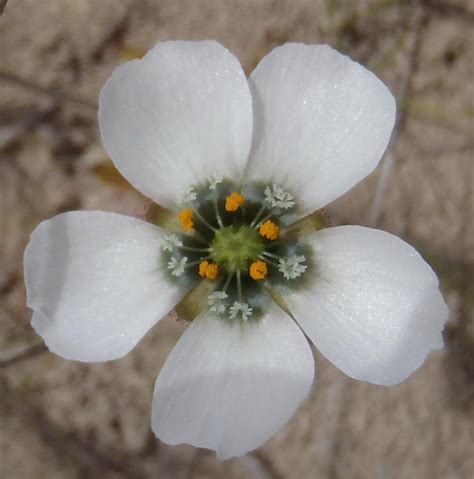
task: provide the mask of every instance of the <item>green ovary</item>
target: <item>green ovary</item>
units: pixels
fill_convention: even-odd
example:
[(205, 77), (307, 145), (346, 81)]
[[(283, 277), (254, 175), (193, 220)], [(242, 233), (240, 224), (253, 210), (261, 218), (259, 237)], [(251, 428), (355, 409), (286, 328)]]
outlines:
[(247, 226), (235, 227), (225, 227), (217, 231), (211, 245), (211, 256), (214, 262), (222, 266), (229, 272), (244, 271), (248, 269), (249, 263), (257, 259), (265, 250), (265, 246), (262, 238), (256, 229)]

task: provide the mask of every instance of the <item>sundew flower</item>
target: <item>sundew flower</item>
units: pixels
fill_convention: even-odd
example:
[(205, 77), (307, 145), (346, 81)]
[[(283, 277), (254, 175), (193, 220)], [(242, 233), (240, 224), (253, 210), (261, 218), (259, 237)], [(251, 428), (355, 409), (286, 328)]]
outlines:
[(389, 91), (374, 74), (326, 45), (285, 44), (264, 57), (247, 80), (236, 57), (215, 41), (190, 42), (176, 41), (157, 44), (144, 58), (119, 66), (101, 90), (99, 120), (103, 144), (120, 172), (140, 191), (155, 202), (146, 221), (104, 212), (66, 212), (38, 225), (25, 252), (25, 279), (33, 326), (52, 352), (65, 358), (82, 361), (106, 361), (124, 356), (173, 306), (190, 323), (157, 377), (152, 406), (152, 429), (160, 439), (170, 444), (187, 443), (215, 450), (221, 459), (240, 455), (261, 445), (287, 422), (311, 388), (314, 374), (314, 357), (303, 332), (326, 357), (350, 377), (381, 385), (394, 385), (404, 380), (421, 365), (429, 352), (443, 345), (441, 333), (448, 313), (434, 273), (413, 248), (390, 233), (357, 226), (323, 227), (318, 210), (350, 189), (374, 169), (387, 146), (395, 118), (395, 102)]

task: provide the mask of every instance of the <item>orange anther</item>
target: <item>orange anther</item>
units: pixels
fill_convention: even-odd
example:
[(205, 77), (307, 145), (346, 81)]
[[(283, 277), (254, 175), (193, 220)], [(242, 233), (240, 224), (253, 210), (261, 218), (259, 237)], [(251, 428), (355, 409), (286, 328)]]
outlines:
[(250, 271), (249, 272), (251, 277), (255, 280), (259, 280), (264, 279), (267, 275), (267, 264), (264, 262), (260, 260), (253, 262), (250, 267)]
[(199, 267), (199, 273), (201, 277), (204, 277), (212, 280), (216, 278), (219, 272), (219, 267), (217, 264), (204, 260), (200, 262)]
[(206, 273), (206, 278), (212, 280), (216, 278), (218, 274), (219, 270), (219, 266), (218, 265), (214, 263), (210, 263), (207, 268)]
[(260, 225), (259, 230), (260, 235), (265, 237), (270, 240), (274, 240), (278, 238), (279, 232), (279, 228), (275, 223), (270, 220), (266, 220), (263, 224)]
[(201, 261), (199, 264), (199, 275), (202, 277), (206, 277), (206, 272), (209, 265), (209, 262), (207, 261)]
[(183, 228), (183, 229), (188, 230), (192, 229), (194, 224), (193, 219), (193, 210), (191, 209), (182, 209), (178, 214), (179, 220)]
[(237, 192), (232, 192), (231, 195), (226, 198), (225, 209), (232, 212), (238, 210), (239, 207), (243, 204), (245, 199), (244, 196)]

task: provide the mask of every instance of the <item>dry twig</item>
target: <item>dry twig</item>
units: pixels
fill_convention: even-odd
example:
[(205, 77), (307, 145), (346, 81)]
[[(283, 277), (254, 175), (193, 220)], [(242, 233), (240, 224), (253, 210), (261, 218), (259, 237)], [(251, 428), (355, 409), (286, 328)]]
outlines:
[(0, 151), (4, 150), (14, 143), (20, 140), (24, 135), (32, 130), (37, 126), (56, 112), (58, 106), (56, 102), (55, 102), (43, 108), (31, 112), (23, 118), (12, 128), (1, 136), (0, 137)]
[(0, 17), (3, 14), (6, 7), (7, 3), (8, 0), (0, 0)]
[(40, 354), (48, 351), (48, 350), (45, 344), (41, 342), (29, 346), (17, 348), (13, 350), (9, 351), (5, 353), (0, 353), (0, 369), (8, 366), (19, 362), (23, 360), (31, 358)]

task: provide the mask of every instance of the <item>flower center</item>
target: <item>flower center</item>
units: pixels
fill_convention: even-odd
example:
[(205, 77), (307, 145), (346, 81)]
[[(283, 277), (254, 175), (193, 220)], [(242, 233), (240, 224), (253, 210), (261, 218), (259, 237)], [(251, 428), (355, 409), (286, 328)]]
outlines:
[(163, 261), (172, 282), (189, 288), (196, 284), (208, 289), (195, 293), (192, 300), (203, 303), (212, 313), (234, 320), (258, 319), (265, 311), (271, 299), (267, 293), (275, 288), (296, 289), (304, 283), (300, 280), (310, 265), (311, 250), (293, 233), (304, 230), (300, 222), (294, 223), (296, 205), (292, 194), (277, 185), (248, 184), (244, 187), (214, 175), (207, 183), (189, 189), (183, 195), (183, 208), (174, 218), (173, 233), (166, 235), (163, 247)]
[(251, 262), (256, 261), (265, 250), (265, 246), (262, 237), (257, 230), (248, 226), (242, 226), (238, 227), (232, 226), (221, 228), (216, 232), (210, 248), (211, 258), (218, 264), (223, 266), (228, 273), (233, 273), (247, 271)]

